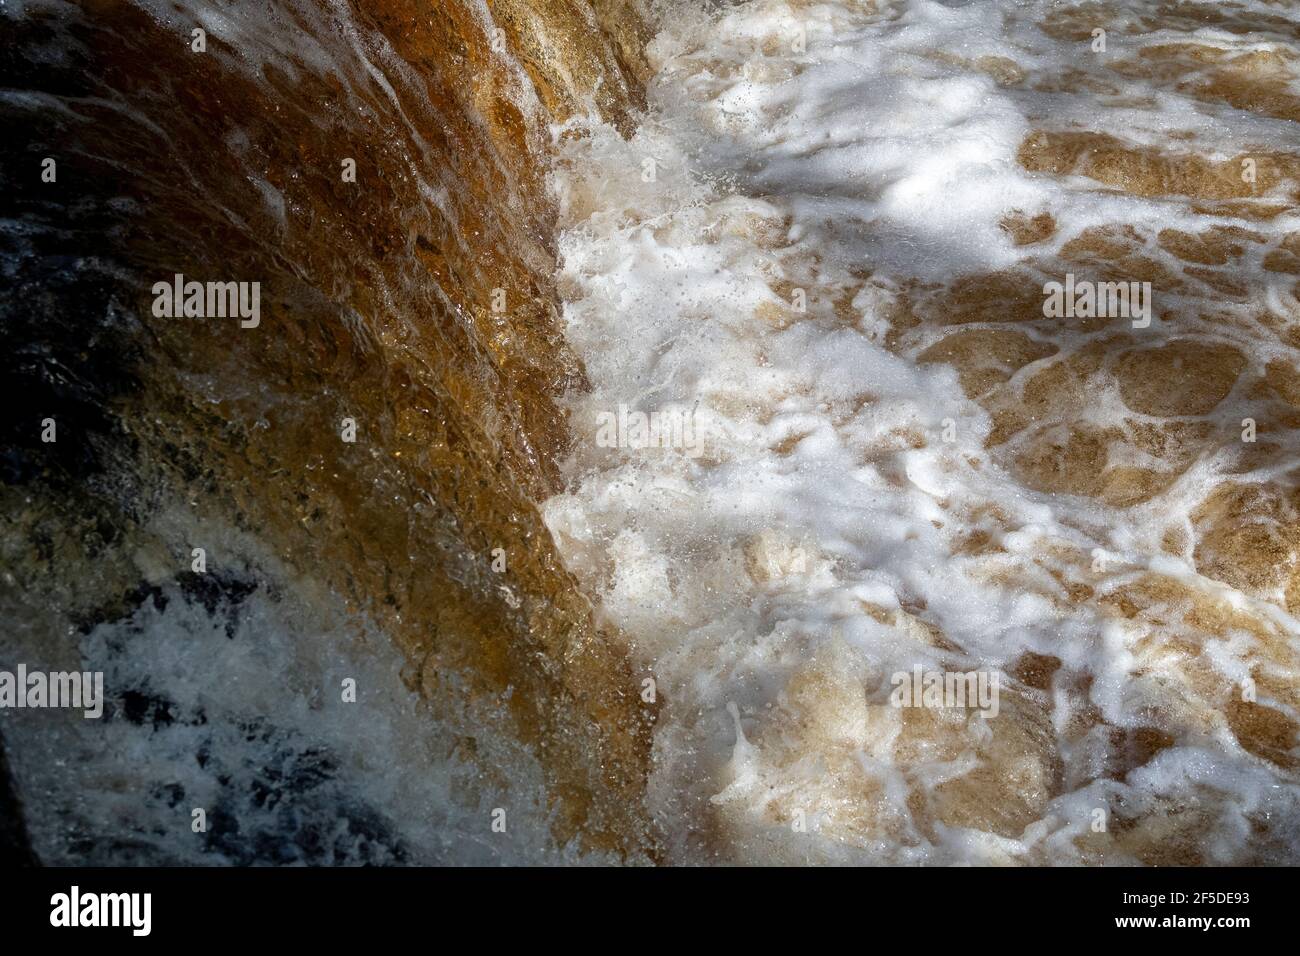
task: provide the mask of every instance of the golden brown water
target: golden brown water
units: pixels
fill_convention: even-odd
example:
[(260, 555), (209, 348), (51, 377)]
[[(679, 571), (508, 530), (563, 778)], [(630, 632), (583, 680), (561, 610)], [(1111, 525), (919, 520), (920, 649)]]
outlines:
[[(1059, 203), (1005, 204), (994, 219), (1014, 255), (994, 269), (957, 243), (943, 275), (899, 264), (889, 220), (806, 213), (808, 200), (878, 200), (873, 177), (801, 178), (830, 146), (806, 136), (837, 102), (779, 104), (779, 90), (831, 62), (817, 42), (851, 43), (915, 14), (905, 2), (737, 3), (732, 34), (684, 3), (683, 27), (630, 0), (302, 0), (268, 5), (82, 1), (6, 12), (0, 58), (5, 208), (4, 374), (23, 398), (4, 422), (0, 613), (17, 624), (0, 661), (158, 656), (113, 643), (187, 632), (161, 605), (206, 607), (238, 653), (297, 618), (287, 671), (315, 659), (333, 683), (345, 631), (376, 661), (394, 644), (404, 684), (424, 702), (377, 745), (357, 730), (362, 778), (416, 737), (454, 767), (443, 790), (383, 779), (374, 787), (413, 818), (444, 799), (478, 822), (536, 764), (546, 842), (606, 861), (884, 861), (1272, 863), (1296, 859), (1289, 803), (1252, 805), (1220, 858), (1206, 849), (1239, 797), (1218, 778), (1170, 784), (1152, 768), (1176, 751), (1204, 749), (1291, 795), (1298, 787), (1300, 487), (1293, 435), (1300, 426), (1300, 334), (1277, 293), (1300, 297), (1300, 153), (1276, 133), (1300, 121), (1295, 4), (1074, 3), (1041, 18), (1003, 3), (1008, 35), (1085, 48), (1104, 23), (1112, 52), (1059, 69), (1020, 39), (987, 56), (954, 43), (913, 50), (872, 82), (979, 80), (985, 102), (1031, 104), (1005, 164), (1046, 187)], [(648, 326), (677, 317), (710, 361), (691, 400), (750, 438), (710, 446), (697, 464), (605, 454), (594, 447), (585, 413), (675, 382), (622, 371), (618, 350), (669, 355), (677, 340), (634, 339), (646, 297), (602, 285), (633, 258), (653, 291), (656, 249), (668, 249)], [(880, 517), (846, 492), (827, 511), (933, 527), (939, 560), (886, 593), (866, 590), (906, 546), (873, 563), (843, 543), (858, 531), (772, 511), (732, 518), (746, 495), (693, 507), (719, 473), (790, 469), (827, 433), (847, 457), (787, 497), (801, 502), (849, 471), (898, 512)], [(988, 434), (945, 459), (934, 429), (861, 372), (840, 395), (788, 356), (869, 338), (909, 371), (955, 370), (951, 407), (987, 414)], [(1000, 719), (886, 706), (880, 688), (896, 652), (960, 669), (982, 662), (1005, 680)], [(1151, 282), (1164, 300), (1149, 332), (1115, 319), (1045, 317), (1043, 284), (1069, 273), (1086, 282)], [(261, 323), (154, 317), (151, 286), (173, 276), (261, 282)], [(1043, 608), (1022, 648), (956, 632), (940, 610), (956, 579), (980, 597)], [(123, 666), (117, 718), (190, 759), (182, 698)], [(251, 675), (284, 651), (270, 639), (225, 671), (182, 676), (248, 682), (239, 716), (291, 709)], [(714, 253), (745, 291), (706, 305), (680, 306), (671, 281)], [(351, 808), (360, 856), (298, 848), (309, 862), (421, 859)], [(135, 768), (108, 759), (93, 783), (114, 834), (113, 799), (141, 800)], [(52, 859), (79, 862), (88, 851), (28, 804), (34, 846)], [(1195, 106), (1157, 135), (1128, 136), (1117, 114), (1161, 119), (1163, 95)], [(1071, 813), (1114, 783), (1109, 831), (1076, 833)], [(1090, 547), (1114, 527), (1129, 530), (1136, 556), (1101, 567)], [(951, 91), (871, 122), (905, 129), (961, 97)], [(33, 739), (1, 727), (20, 782), (35, 780)], [(167, 764), (137, 777), (189, 789), (172, 804), (187, 809), (204, 787)], [(789, 54), (788, 26), (827, 25), (806, 56)], [(1163, 204), (1163, 222), (1103, 213), (1138, 199)], [(932, 491), (911, 470), (919, 460), (954, 478), (955, 494)], [(818, 813), (824, 844), (791, 840), (792, 820)], [(1234, 647), (1260, 701), (1215, 664)], [(1231, 110), (1217, 149), (1194, 111)], [(1125, 685), (1099, 704), (1100, 662), (1124, 670)], [(804, 110), (788, 168), (775, 128)], [(189, 573), (191, 546), (206, 546), (217, 585)], [(665, 155), (659, 186), (638, 187), (644, 155)], [(1027, 517), (1022, 502), (1062, 502), (1056, 524)], [(270, 858), (264, 848), (215, 843), (236, 862)], [(135, 834), (101, 859), (133, 858), (150, 840)], [(301, 691), (314, 716), (335, 686)], [(1258, 441), (1240, 440), (1244, 411), (1258, 420)], [(40, 440), (45, 417), (58, 420), (58, 443)], [(41, 182), (43, 158), (57, 159), (57, 181)], [(469, 860), (450, 842), (434, 860)]]
[[(581, 382), (583, 372), (555, 327), (553, 212), (544, 190), (550, 123), (587, 108), (624, 127), (641, 103), (646, 27), (634, 3), (408, 2), (159, 5), (92, 1), (74, 6), (37, 6), (5, 25), (4, 70), (8, 201), (29, 232), (6, 238), (16, 267), (6, 330), (25, 351), (7, 370), (31, 405), (7, 430), (24, 473), (5, 489), (10, 606), (31, 609), (54, 592), (84, 614), (128, 589), (130, 572), (86, 575), (84, 546), (112, 565), (129, 557), (158, 498), (186, 500), (262, 537), (293, 572), (334, 591), (378, 622), (407, 655), (406, 681), (443, 708), (459, 695), (506, 696), (514, 734), (541, 754), (555, 802), (554, 837), (630, 853), (647, 851), (652, 841), (636, 807), (647, 761), (649, 723), (627, 663), (592, 624), (590, 607), (558, 564), (534, 503), (551, 492), (568, 431), (553, 398)], [(157, 319), (149, 313), (151, 284), (181, 272), (189, 279), (261, 281), (262, 323)], [(60, 445), (42, 446), (29, 418), (60, 417)], [(26, 175), (48, 154), (58, 160), (56, 184)], [(207, 25), (206, 53), (190, 49), (190, 29)], [(356, 420), (357, 442), (341, 441), (342, 419)], [(494, 548), (506, 549), (506, 573), (491, 571)], [(342, 180), (346, 158), (355, 159), (356, 182)]]

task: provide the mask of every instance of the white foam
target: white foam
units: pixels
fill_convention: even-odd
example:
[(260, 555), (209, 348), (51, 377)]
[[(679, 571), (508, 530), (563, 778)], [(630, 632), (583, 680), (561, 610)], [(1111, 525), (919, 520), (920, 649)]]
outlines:
[[(540, 761), (511, 734), (506, 702), (460, 691), (453, 672), (435, 711), (402, 682), (403, 658), (390, 637), (347, 609), (343, 599), (288, 571), (252, 537), (215, 521), (199, 525), (183, 509), (156, 514), (149, 530), (163, 546), (158, 559), (136, 554), (142, 576), (158, 591), (81, 635), (65, 615), (72, 602), (19, 608), (4, 645), (5, 661), (103, 672), (107, 706), (101, 720), (84, 719), (78, 710), (0, 710), (10, 765), (25, 807), (29, 837), (41, 861), (61, 865), (189, 865), (536, 864), (601, 860), (574, 845), (557, 847), (551, 832), (552, 810)], [(208, 574), (253, 588), (232, 601), (218, 595), (210, 608), (178, 587), (175, 573), (192, 540), (208, 546)], [(507, 809), (507, 833), (492, 831), (495, 808)], [(343, 679), (355, 680), (355, 701), (344, 700)], [(204, 810), (206, 830), (193, 830), (194, 809)], [(142, 712), (127, 710), (134, 694)]]
[[(1091, 702), (1117, 727), (1139, 727), (1143, 709), (1178, 697), (1175, 685), (1133, 679), (1133, 629), (1047, 596), (1064, 593), (1038, 560), (1048, 545), (1109, 555), (1115, 585), (1146, 567), (1214, 589), (1181, 561), (1159, 562), (1160, 536), (1222, 476), (1213, 462), (1194, 467), (1156, 504), (1120, 511), (1091, 500), (1037, 493), (1019, 485), (982, 447), (991, 423), (944, 365), (920, 365), (884, 349), (893, 274), (940, 281), (1004, 268), (1022, 257), (998, 222), (1010, 208), (1051, 209), (1066, 238), (1089, 226), (1117, 222), (1184, 229), (1197, 218), (1180, 206), (1026, 172), (1015, 153), (1031, 128), (1095, 128), (1096, 98), (1001, 87), (970, 63), (986, 55), (1010, 59), (1034, 78), (1079, 65), (1079, 45), (1052, 40), (1035, 25), (1053, 15), (1049, 2), (932, 3), (798, 4), (759, 0), (709, 15), (685, 8), (652, 43), (651, 114), (627, 143), (600, 123), (578, 122), (590, 135), (565, 139), (554, 183), (565, 229), (561, 242), (567, 337), (586, 365), (592, 390), (570, 398), (576, 439), (568, 491), (545, 504), (545, 516), (565, 558), (664, 689), (650, 804), (671, 825), (670, 856), (686, 862), (717, 853), (689, 834), (721, 806), (729, 851), (744, 859), (845, 859), (898, 862), (1077, 861), (1090, 810), (1114, 797), (1196, 799), (1208, 783), (1297, 822), (1298, 791), (1221, 733), (1214, 743), (1184, 738), (1122, 784), (1104, 779), (1087, 746), (1062, 751), (1067, 787), (1020, 839), (940, 825), (927, 837), (910, 825), (908, 786), (930, 789), (970, 771), (988, 728), (968, 727), (969, 752), (957, 761), (904, 760), (893, 749), (899, 728), (873, 709), (863, 719), (893, 730), (858, 750), (861, 778), (784, 756), (780, 722), (796, 680), (840, 642), (849, 650), (831, 668), (877, 705), (885, 674), (952, 661), (903, 616), (886, 625), (864, 610), (862, 601), (896, 612), (916, 607), (978, 666), (1001, 669), (1029, 649), (1092, 675)], [(1259, 140), (1284, 146), (1285, 124), (1191, 103), (1128, 79), (1126, 94), (1155, 96), (1160, 108), (1108, 108), (1105, 119), (1135, 142), (1168, 146), (1175, 128), (1215, 155), (1231, 156)], [(623, 402), (649, 411), (672, 404), (697, 408), (712, 428), (704, 457), (595, 447), (591, 421)], [(1246, 840), (1240, 809), (1223, 807), (1208, 859), (1231, 860)], [(811, 290), (858, 287), (853, 270), (869, 266), (883, 277), (854, 293), (847, 323)], [(876, 785), (872, 823), (852, 822), (833, 785)], [(763, 316), (764, 304), (790, 316), (789, 302), (771, 287), (779, 280), (809, 291), (808, 312), (785, 324)], [(955, 547), (961, 535), (988, 527), (999, 533), (1000, 554), (962, 557)], [(781, 801), (822, 816), (818, 834), (797, 834), (772, 807)], [(1248, 649), (1243, 641), (1208, 655), (1232, 679), (1240, 679)], [(1090, 396), (1089, 420), (1112, 420), (1123, 406), (1115, 393)], [(1294, 630), (1286, 613), (1236, 593), (1243, 605)], [(814, 708), (837, 727), (831, 692)], [(992, 507), (1008, 515), (1009, 533), (986, 521)], [(654, 182), (641, 175), (646, 157), (656, 159)]]

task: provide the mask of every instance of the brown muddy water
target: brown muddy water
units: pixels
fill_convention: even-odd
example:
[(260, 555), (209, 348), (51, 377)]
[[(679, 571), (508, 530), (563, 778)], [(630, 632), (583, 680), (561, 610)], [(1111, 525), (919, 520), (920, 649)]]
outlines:
[[(50, 863), (759, 863), (1268, 864), (1300, 861), (1300, 5), (1269, 0), (1230, 3), (866, 0), (513, 0), (200, 2), (7, 0), (0, 7), (3, 376), (9, 387), (0, 464), (0, 670), (103, 672), (103, 716), (68, 708), (0, 708), (5, 848)], [(921, 694), (933, 674), (970, 676), (971, 700)], [(243, 283), (227, 301), (206, 283)]]

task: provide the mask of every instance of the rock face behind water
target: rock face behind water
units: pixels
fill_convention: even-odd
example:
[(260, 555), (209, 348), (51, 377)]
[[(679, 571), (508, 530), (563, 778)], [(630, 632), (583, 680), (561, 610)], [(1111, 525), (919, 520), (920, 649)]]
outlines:
[[(0, 607), (17, 625), (0, 646), (0, 664), (71, 668), (98, 647), (110, 672), (107, 726), (157, 735), (219, 719), (204, 709), (165, 723), (130, 719), (130, 693), (161, 701), (157, 688), (181, 673), (135, 674), (136, 686), (110, 686), (119, 653), (104, 629), (150, 630), (145, 617), (193, 611), (255, 647), (262, 606), (310, 605), (338, 632), (363, 627), (399, 650), (405, 689), (422, 697), (430, 728), (485, 706), (538, 766), (548, 796), (536, 813), (557, 844), (638, 856), (653, 842), (637, 807), (648, 760), (649, 729), (628, 664), (592, 623), (591, 609), (557, 561), (534, 504), (553, 491), (568, 432), (556, 398), (583, 385), (583, 372), (555, 326), (553, 214), (545, 183), (552, 123), (592, 112), (626, 130), (641, 105), (647, 23), (637, 3), (544, 0), (336, 3), (299, 0), (266, 6), (88, 2), (10, 7), (1, 57), (5, 212), (2, 373), (16, 397), (3, 421)], [(260, 283), (260, 323), (247, 329), (235, 318), (159, 318), (151, 287), (179, 273), (188, 280)], [(451, 787), (469, 807), (497, 772), (481, 759), (492, 747), (472, 730), (431, 742), (466, 766)], [(42, 773), (32, 747), (55, 727), (12, 712), (3, 716), (19, 791)], [(76, 863), (76, 853), (26, 808), (43, 855)], [(194, 547), (238, 589), (213, 590), (190, 579)], [(170, 785), (124, 762), (118, 791)], [(232, 706), (224, 719), (276, 718), (281, 702)], [(336, 673), (329, 688), (299, 688), (307, 700), (338, 697)], [(56, 421), (57, 441), (42, 442), (42, 420)], [(160, 647), (193, 638), (166, 629)], [(41, 181), (45, 158), (54, 159), (55, 181)], [(228, 797), (238, 775), (212, 783)], [(506, 571), (491, 568), (496, 548), (504, 549)]]
[(0, 739), (0, 861), (7, 865), (31, 865), (35, 862), (22, 821), (21, 805), (14, 790), (3, 748), (3, 741)]

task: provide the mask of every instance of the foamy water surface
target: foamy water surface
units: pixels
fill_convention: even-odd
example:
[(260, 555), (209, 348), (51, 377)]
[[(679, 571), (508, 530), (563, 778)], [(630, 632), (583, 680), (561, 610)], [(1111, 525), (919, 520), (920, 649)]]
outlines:
[[(544, 507), (561, 552), (662, 694), (649, 801), (673, 862), (845, 861), (895, 863), (1295, 862), (1300, 849), (1296, 588), (1295, 459), (1296, 267), (1297, 19), (1294, 3), (1065, 5), (1046, 2), (754, 3), (678, 13), (652, 44), (651, 112), (630, 142), (598, 123), (557, 128), (566, 332), (593, 385), (570, 400), (575, 440), (567, 490)], [(1044, 317), (1043, 283), (1078, 278), (1151, 282), (1152, 322)], [(891, 675), (916, 669), (997, 674), (1000, 714), (890, 706)], [(694, 415), (708, 430), (704, 451), (600, 447), (594, 421), (619, 407)]]

